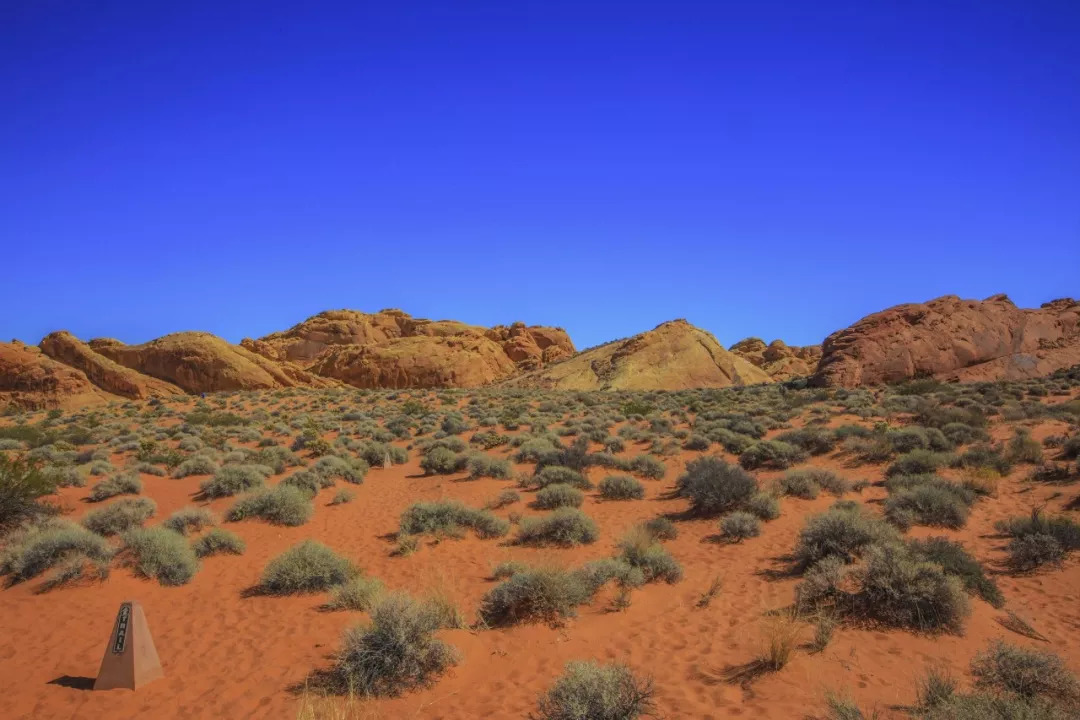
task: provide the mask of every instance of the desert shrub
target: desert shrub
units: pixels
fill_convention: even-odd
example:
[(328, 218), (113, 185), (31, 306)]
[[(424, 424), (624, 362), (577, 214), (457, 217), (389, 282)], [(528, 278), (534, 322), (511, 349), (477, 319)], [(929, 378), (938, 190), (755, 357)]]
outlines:
[(403, 448), (383, 442), (369, 442), (357, 451), (358, 456), (366, 462), (371, 467), (382, 467), (388, 459), (392, 465), (404, 464), (408, 459), (408, 451)]
[(490, 478), (505, 479), (511, 476), (512, 468), (510, 463), (507, 459), (494, 457), (481, 453), (474, 453), (467, 458), (467, 468), (471, 478), (481, 478), (486, 477)]
[(1007, 547), (1009, 557), (1008, 564), (1014, 571), (1023, 572), (1033, 570), (1043, 565), (1055, 565), (1060, 563), (1067, 553), (1080, 549), (1080, 524), (1064, 516), (1047, 516), (1037, 509), (1028, 516), (1011, 518), (994, 524), (996, 529), (1012, 538)]
[(456, 453), (446, 447), (435, 447), (425, 454), (421, 460), (420, 467), (427, 475), (442, 474), (451, 474), (459, 472), (465, 469), (468, 459), (466, 455)]
[(642, 526), (654, 537), (661, 540), (668, 540), (675, 539), (678, 534), (677, 528), (673, 522), (669, 519), (664, 517), (658, 517), (644, 523)]
[(129, 494), (138, 495), (142, 490), (142, 484), (137, 474), (129, 472), (115, 475), (96, 484), (89, 493), (88, 498), (91, 502), (98, 502), (122, 494)]
[(310, 469), (301, 469), (281, 481), (280, 486), (287, 486), (299, 489), (312, 498), (322, 489), (333, 486), (334, 482), (332, 478), (319, 474)]
[(210, 457), (203, 455), (196, 455), (185, 460), (174, 468), (172, 475), (175, 478), (184, 478), (192, 475), (213, 474), (217, 471), (217, 465)]
[(350, 490), (344, 488), (337, 491), (331, 499), (329, 504), (333, 506), (335, 505), (346, 504), (355, 499), (355, 493)]
[(1006, 456), (1011, 463), (1039, 464), (1043, 458), (1042, 448), (1038, 441), (1033, 439), (1029, 430), (1025, 428), (1017, 428), (1006, 449)]
[(903, 528), (919, 525), (954, 528), (963, 527), (969, 515), (971, 502), (964, 493), (964, 489), (947, 482), (937, 484), (922, 484), (900, 490), (889, 495), (885, 502), (885, 513), (889, 520)]
[(745, 511), (733, 511), (724, 516), (720, 522), (720, 528), (724, 536), (733, 542), (740, 542), (747, 538), (757, 537), (761, 531), (760, 519), (755, 515)]
[(194, 507), (188, 506), (175, 511), (163, 522), (163, 526), (183, 535), (192, 530), (198, 532), (204, 528), (215, 524), (216, 520), (215, 516), (208, 508)]
[(520, 572), (526, 572), (529, 568), (525, 564), (515, 561), (504, 561), (495, 566), (492, 572), (492, 577), (498, 580), (502, 580), (512, 576)]
[(577, 606), (588, 601), (597, 589), (582, 573), (555, 568), (537, 568), (517, 572), (486, 593), (480, 604), (479, 615), (482, 622), (491, 627), (508, 626), (524, 622), (543, 622), (556, 623), (565, 618), (574, 616)]
[(994, 581), (986, 575), (982, 565), (958, 543), (943, 537), (933, 537), (922, 540), (912, 540), (907, 544), (914, 558), (939, 564), (947, 574), (958, 578), (968, 592), (974, 593), (995, 607), (1001, 607), (1004, 603), (1004, 597)]
[(488, 450), (508, 444), (511, 440), (510, 436), (501, 434), (494, 431), (482, 431), (474, 434), (470, 439), (469, 443), (477, 444)]
[(639, 678), (626, 666), (616, 664), (602, 665), (591, 662), (574, 662), (568, 664), (564, 673), (539, 701), (537, 720), (633, 720), (637, 718), (652, 716), (655, 706), (652, 700), (653, 691), (651, 680)]
[(644, 486), (633, 477), (622, 475), (606, 476), (598, 485), (599, 493), (604, 499), (613, 500), (621, 500), (640, 499), (644, 498), (645, 492)]
[(854, 562), (870, 545), (896, 543), (900, 538), (894, 528), (882, 520), (870, 514), (854, 503), (842, 505), (838, 504), (824, 513), (810, 517), (798, 538), (794, 554), (801, 567), (807, 568), (829, 556), (836, 556), (846, 563)]
[(1025, 699), (1043, 698), (1068, 703), (1080, 701), (1080, 684), (1061, 659), (1052, 653), (1026, 649), (997, 640), (992, 642), (988, 650), (978, 653), (972, 662), (972, 670), (977, 688), (1013, 693)]
[(796, 595), (798, 602), (801, 606), (811, 608), (829, 603), (843, 595), (842, 584), (849, 571), (845, 562), (839, 555), (828, 555), (807, 569), (803, 576), (803, 581), (796, 587)]
[(550, 465), (542, 468), (524, 483), (528, 486), (533, 486), (542, 488), (554, 484), (563, 484), (582, 489), (589, 489), (593, 486), (582, 473), (567, 467), (555, 465)]
[(1080, 458), (1080, 433), (1064, 440), (1061, 446), (1061, 456), (1065, 459), (1069, 459)]
[(556, 483), (542, 488), (536, 493), (533, 504), (538, 509), (550, 510), (562, 507), (580, 507), (584, 500), (584, 493), (579, 489), (563, 483)]
[(120, 534), (140, 526), (156, 513), (156, 504), (152, 499), (140, 497), (141, 498), (125, 498), (88, 513), (83, 518), (82, 523), (87, 529), (104, 536), (108, 536)]
[(335, 670), (342, 691), (373, 696), (395, 696), (406, 690), (426, 685), (456, 662), (455, 650), (433, 635), (443, 625), (437, 609), (427, 603), (420, 603), (404, 594), (396, 593), (382, 598), (372, 610), (370, 624), (347, 631)]
[(327, 604), (328, 609), (341, 610), (369, 611), (382, 596), (384, 592), (383, 582), (375, 578), (358, 575), (331, 590), (331, 598)]
[(503, 489), (495, 499), (487, 504), (487, 509), (498, 509), (519, 502), (521, 498), (520, 494), (516, 490), (510, 489)]
[(399, 522), (400, 532), (409, 535), (427, 534), (460, 535), (464, 527), (472, 528), (479, 538), (490, 538), (504, 536), (509, 530), (509, 523), (488, 511), (470, 508), (459, 501), (448, 500), (415, 503), (403, 512)]
[(67, 520), (51, 519), (46, 521), (32, 524), (15, 531), (6, 538), (6, 545), (0, 553), (0, 575), (9, 576), (9, 582), (18, 583), (35, 577), (60, 564), (73, 559), (86, 559), (106, 566), (113, 555), (113, 550), (102, 536)]
[(38, 462), (24, 456), (16, 458), (0, 452), (0, 531), (13, 526), (23, 521), (40, 515), (48, 510), (37, 500), (55, 491), (56, 486), (54, 480), (42, 473)]
[(985, 441), (989, 438), (985, 431), (980, 428), (958, 422), (952, 422), (944, 425), (941, 429), (946, 438), (956, 445), (963, 445)]
[(885, 475), (890, 478), (896, 475), (908, 475), (931, 474), (940, 468), (949, 463), (951, 457), (945, 454), (926, 450), (914, 450), (900, 456), (886, 468)]
[(226, 515), (227, 521), (234, 522), (253, 517), (258, 517), (274, 525), (299, 526), (307, 522), (312, 512), (312, 507), (309, 495), (301, 489), (287, 485), (281, 484), (273, 488), (258, 490), (239, 498)]
[(288, 467), (294, 467), (303, 465), (303, 461), (292, 451), (282, 446), (273, 445), (260, 449), (251, 459), (252, 464), (263, 466), (271, 468), (274, 474), (284, 473)]
[(136, 573), (144, 577), (157, 580), (161, 585), (168, 586), (184, 585), (190, 581), (198, 569), (198, 558), (183, 536), (178, 533), (163, 527), (131, 529), (123, 535), (123, 554), (124, 562), (131, 565)]
[(1008, 474), (1012, 468), (1012, 462), (1001, 454), (996, 448), (984, 445), (980, 445), (971, 448), (955, 459), (954, 464), (960, 467), (972, 469), (988, 468), (1002, 475)]
[(779, 500), (768, 493), (758, 492), (751, 496), (744, 506), (746, 510), (762, 520), (769, 520), (776, 519), (780, 514)]
[(523, 544), (569, 546), (579, 544), (590, 544), (598, 538), (598, 530), (595, 522), (578, 508), (560, 508), (545, 516), (525, 518), (520, 524), (516, 542)]
[(267, 564), (261, 576), (260, 587), (264, 592), (271, 594), (285, 594), (308, 593), (326, 590), (334, 586), (343, 584), (355, 576), (357, 572), (351, 561), (337, 554), (327, 546), (309, 539), (305, 540), (282, 553)]
[(77, 468), (68, 466), (47, 466), (40, 469), (40, 472), (43, 478), (54, 487), (85, 487), (87, 480)]
[(365, 461), (357, 459), (348, 459), (333, 455), (324, 455), (310, 467), (310, 471), (330, 481), (338, 479), (354, 484), (362, 483), (369, 467)]
[(674, 583), (681, 579), (683, 573), (681, 565), (667, 551), (647, 529), (638, 527), (632, 530), (620, 540), (619, 547), (621, 553), (619, 559), (628, 565), (641, 571), (643, 579), (646, 583), (661, 579), (668, 583)]
[(704, 435), (698, 434), (691, 434), (683, 444), (684, 449), (692, 451), (707, 451), (711, 444), (711, 440)]
[(922, 561), (903, 551), (901, 547), (877, 547), (867, 550), (868, 560), (864, 568), (856, 571), (860, 587), (856, 595), (858, 605), (864, 614), (890, 626), (924, 630), (946, 630), (959, 632), (970, 609), (966, 595), (959, 580), (946, 574), (942, 567), (936, 563)]
[(718, 458), (705, 456), (689, 462), (686, 466), (686, 472), (677, 479), (676, 494), (689, 499), (693, 513), (704, 515), (710, 515), (742, 507), (758, 490), (757, 481), (740, 467), (728, 463)]
[[(153, 475), (159, 477), (165, 477), (167, 473), (164, 469), (146, 462), (137, 462), (130, 466), (132, 470), (137, 473)], [(92, 465), (91, 472), (95, 469)]]
[(629, 467), (629, 471), (644, 478), (658, 480), (663, 479), (666, 473), (666, 465), (662, 462), (648, 455), (638, 455), (630, 460)]
[(745, 469), (770, 468), (785, 469), (796, 463), (804, 461), (808, 455), (804, 450), (788, 443), (776, 440), (759, 441), (739, 455), (739, 464)]
[(220, 528), (213, 528), (192, 543), (192, 547), (197, 557), (201, 558), (219, 554), (227, 554), (242, 555), (246, 547), (244, 541), (237, 535), (227, 530)]
[(1055, 537), (1042, 533), (1036, 533), (1014, 538), (1008, 543), (1006, 550), (1008, 554), (1007, 564), (1014, 572), (1029, 572), (1046, 565), (1060, 566), (1066, 555), (1066, 551)]
[(811, 474), (805, 470), (788, 470), (776, 483), (777, 490), (784, 495), (798, 497), (804, 499), (813, 499), (817, 497), (820, 491), (820, 487), (814, 480)]
[(836, 443), (836, 438), (829, 429), (817, 427), (807, 427), (785, 432), (777, 436), (775, 440), (797, 447), (811, 455), (821, 455), (832, 451)]
[(740, 454), (757, 442), (755, 438), (747, 435), (734, 432), (726, 428), (714, 428), (707, 431), (707, 435), (712, 441), (720, 444), (726, 451), (736, 455)]

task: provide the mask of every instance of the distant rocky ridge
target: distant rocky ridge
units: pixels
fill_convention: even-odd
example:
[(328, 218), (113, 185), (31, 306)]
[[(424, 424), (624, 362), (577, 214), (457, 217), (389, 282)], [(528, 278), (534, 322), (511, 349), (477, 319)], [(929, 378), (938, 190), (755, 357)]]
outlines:
[(564, 329), (520, 324), (487, 328), (449, 320), (420, 320), (394, 308), (375, 313), (341, 310), (322, 312), (288, 329), (235, 345), (206, 332), (180, 332), (134, 346), (103, 337), (84, 342), (64, 331), (52, 332), (36, 348), (19, 342), (0, 343), (0, 409), (10, 405), (27, 408), (72, 408), (118, 401), (176, 397), (187, 393), (303, 387), (414, 388), (504, 386), (572, 390), (673, 390), (703, 387), (717, 388), (809, 378), (816, 385), (855, 387), (929, 376), (950, 382), (1038, 377), (1080, 363), (1080, 303), (1068, 298), (1047, 303), (1038, 309), (1019, 309), (1003, 294), (980, 301), (947, 296), (925, 303), (901, 305), (873, 314), (829, 336), (822, 346), (791, 346), (750, 337), (725, 349), (711, 334), (683, 320), (668, 321), (645, 333), (578, 352)]
[(949, 381), (974, 381), (1037, 377), (1080, 363), (1080, 303), (1068, 297), (1043, 304), (1040, 309), (1019, 309), (1006, 295), (996, 295), (983, 300), (964, 300), (950, 294), (925, 303), (899, 305), (868, 316), (848, 328), (831, 334), (822, 345), (822, 357), (812, 380), (818, 385), (852, 387), (894, 382), (915, 377), (933, 377)]

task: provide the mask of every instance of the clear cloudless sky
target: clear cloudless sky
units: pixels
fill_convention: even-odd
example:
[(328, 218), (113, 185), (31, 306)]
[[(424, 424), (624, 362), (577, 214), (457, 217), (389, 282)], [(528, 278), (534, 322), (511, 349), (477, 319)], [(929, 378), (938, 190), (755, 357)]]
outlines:
[(630, 335), (677, 316), (712, 331), (726, 346), (750, 334), (805, 345), (884, 307), (949, 294), (980, 298), (1004, 291), (1024, 307), (1080, 292), (1080, 3), (1076, 0), (761, 0), (327, 1), (2, 0), (0, 14), (0, 336), (34, 343), (54, 329), (137, 342), (178, 330), (205, 329), (233, 341), (282, 329), (324, 309), (398, 307), (417, 316), (490, 324), (522, 321), (565, 326), (579, 348)]

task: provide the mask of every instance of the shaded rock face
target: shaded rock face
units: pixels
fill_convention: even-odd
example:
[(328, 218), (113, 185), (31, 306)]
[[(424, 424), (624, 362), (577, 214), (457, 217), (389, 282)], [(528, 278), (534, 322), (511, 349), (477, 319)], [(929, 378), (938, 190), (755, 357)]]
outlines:
[(925, 303), (901, 305), (867, 316), (848, 328), (829, 335), (823, 346), (823, 355), (813, 379), (816, 384), (847, 387), (894, 382), (917, 377), (934, 377), (945, 380), (992, 380), (1037, 377), (1080, 362), (1080, 304), (1068, 298), (1046, 303), (1038, 309), (1018, 309), (1006, 295), (996, 295), (979, 302), (948, 295)]
[(98, 353), (123, 366), (148, 376), (171, 383), (190, 393), (235, 390), (267, 389), (305, 385), (322, 387), (336, 384), (285, 363), (274, 362), (208, 333), (198, 332), (183, 332), (165, 336), (144, 344), (128, 346), (115, 341), (103, 342), (91, 341), (88, 345)]
[(40, 342), (39, 347), (43, 353), (51, 358), (83, 372), (94, 385), (109, 393), (133, 399), (148, 399), (152, 397), (166, 397), (184, 394), (182, 389), (172, 384), (141, 373), (121, 365), (94, 350), (87, 344), (65, 331), (58, 331), (47, 336)]
[(821, 346), (788, 346), (783, 341), (778, 339), (767, 345), (760, 338), (748, 338), (731, 346), (730, 351), (765, 371), (773, 380), (784, 381), (813, 374), (821, 357)]
[(104, 404), (124, 399), (104, 392), (94, 385), (82, 371), (48, 357), (37, 348), (15, 342), (11, 343), (0, 343), (0, 408), (12, 405), (26, 409), (64, 409)]
[[(565, 331), (559, 328), (529, 327), (521, 323), (489, 329), (449, 320), (435, 321), (412, 317), (399, 310), (391, 309), (372, 314), (349, 310), (328, 311), (309, 318), (287, 330), (257, 339), (243, 339), (241, 346), (268, 359), (294, 362), (300, 366), (359, 387), (430, 387), (439, 378), (448, 379), (444, 384), (467, 387), (505, 377), (507, 366), (513, 371), (534, 369), (572, 354), (575, 348)], [(474, 351), (477, 368), (466, 368), (466, 354)], [(346, 366), (350, 362), (359, 363), (355, 370)], [(440, 341), (455, 338), (454, 344)], [(500, 351), (506, 359), (494, 357)], [(445, 367), (437, 367), (438, 362), (446, 363)]]
[(544, 368), (509, 380), (507, 385), (568, 390), (674, 390), (703, 387), (728, 387), (771, 382), (771, 378), (762, 370), (739, 356), (724, 349), (712, 335), (682, 320), (674, 320), (663, 324), (652, 330), (627, 339), (596, 347)]

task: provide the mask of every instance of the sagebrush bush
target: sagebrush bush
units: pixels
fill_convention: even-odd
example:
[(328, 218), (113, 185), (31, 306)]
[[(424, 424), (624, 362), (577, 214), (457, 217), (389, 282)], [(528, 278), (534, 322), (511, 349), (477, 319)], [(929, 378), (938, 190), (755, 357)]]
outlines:
[(332, 589), (330, 599), (327, 605), (328, 609), (367, 611), (371, 610), (375, 603), (384, 595), (384, 584), (376, 578), (357, 575), (357, 576)]
[(935, 563), (922, 561), (903, 551), (902, 546), (892, 547), (875, 546), (868, 550), (868, 560), (865, 566), (857, 571), (860, 587), (856, 595), (858, 605), (864, 614), (888, 625), (926, 631), (935, 630), (961, 631), (965, 620), (970, 611), (969, 602), (959, 580), (946, 574), (941, 566)]
[(644, 523), (642, 527), (650, 533), (655, 538), (661, 540), (668, 540), (675, 539), (678, 535), (678, 531), (676, 526), (670, 519), (663, 517), (658, 517)]
[(676, 494), (690, 500), (692, 513), (703, 515), (710, 515), (741, 508), (758, 492), (758, 482), (740, 467), (728, 463), (721, 459), (707, 456), (689, 462), (686, 466), (686, 472), (678, 478), (676, 485)]
[(966, 495), (963, 488), (947, 482), (938, 484), (920, 484), (891, 493), (885, 502), (885, 511), (886, 517), (900, 527), (905, 528), (915, 525), (943, 527), (956, 529), (965, 526), (973, 499)]
[(442, 626), (440, 614), (429, 604), (419, 602), (403, 594), (395, 593), (381, 599), (371, 611), (371, 624), (347, 631), (335, 669), (341, 692), (375, 696), (395, 696), (406, 690), (426, 685), (456, 662), (456, 651), (433, 634)]
[(89, 493), (88, 498), (91, 502), (98, 502), (122, 494), (129, 494), (138, 495), (142, 490), (142, 483), (137, 473), (125, 472), (113, 476), (96, 484)]
[(885, 475), (890, 478), (897, 475), (909, 475), (932, 474), (937, 470), (950, 463), (951, 457), (946, 454), (921, 449), (911, 451), (902, 455), (886, 468)]
[(258, 465), (226, 465), (216, 471), (213, 477), (201, 483), (200, 488), (201, 494), (207, 498), (217, 498), (231, 496), (263, 486), (267, 476), (271, 474), (271, 468)]
[(149, 498), (142, 497), (138, 498), (125, 498), (88, 513), (84, 516), (82, 523), (87, 529), (104, 536), (117, 535), (140, 526), (156, 513), (156, 503)]
[(1028, 516), (1011, 518), (994, 524), (996, 529), (1012, 538), (1007, 547), (1009, 558), (1007, 562), (1011, 569), (1017, 572), (1025, 572), (1034, 570), (1044, 565), (1059, 565), (1067, 553), (1080, 549), (1080, 524), (1065, 516), (1049, 516), (1042, 513), (1040, 509), (1036, 509)]
[(21, 582), (35, 577), (55, 566), (74, 558), (82, 559), (106, 565), (113, 557), (113, 550), (102, 536), (67, 520), (51, 519), (24, 527), (11, 533), (6, 539), (6, 545), (0, 552), (0, 575), (8, 576), (11, 583)]
[(854, 562), (870, 545), (895, 543), (899, 541), (899, 535), (895, 529), (882, 520), (870, 514), (854, 503), (842, 505), (838, 504), (824, 513), (810, 517), (799, 535), (794, 553), (795, 558), (802, 567), (808, 568), (826, 557), (836, 556), (846, 563)]
[(14, 457), (0, 452), (0, 531), (14, 526), (23, 521), (46, 513), (46, 508), (38, 502), (39, 498), (54, 492), (56, 488), (55, 479), (41, 472), (39, 462), (26, 456)]
[(979, 562), (958, 543), (943, 537), (931, 537), (922, 540), (916, 539), (909, 542), (908, 546), (915, 557), (940, 565), (947, 574), (957, 577), (968, 591), (978, 594), (981, 598), (995, 607), (1003, 607), (1004, 597), (995, 582), (985, 574), (985, 570)]
[(302, 491), (312, 498), (322, 489), (333, 486), (334, 480), (330, 477), (319, 474), (310, 469), (301, 469), (281, 481), (280, 485), (294, 487)]
[(123, 561), (132, 566), (136, 573), (144, 577), (157, 580), (161, 585), (170, 586), (182, 585), (188, 583), (199, 569), (198, 557), (181, 534), (163, 527), (135, 528), (123, 534)]
[(638, 455), (630, 460), (628, 468), (629, 471), (648, 479), (659, 480), (664, 478), (666, 474), (666, 465), (662, 462), (648, 455)]
[(323, 591), (346, 582), (357, 575), (357, 571), (350, 560), (339, 555), (324, 544), (308, 539), (301, 542), (270, 561), (262, 573), (259, 587), (265, 592), (272, 594), (284, 594), (307, 593)]
[(800, 429), (787, 431), (777, 436), (775, 440), (795, 446), (811, 455), (819, 455), (831, 452), (836, 445), (836, 437), (831, 431), (825, 428), (813, 427), (806, 427)]
[(608, 500), (627, 500), (644, 498), (645, 492), (644, 486), (635, 478), (624, 475), (605, 476), (597, 486), (601, 497)]
[(481, 621), (490, 627), (497, 627), (537, 621), (556, 623), (575, 614), (577, 606), (587, 602), (597, 589), (583, 574), (556, 568), (539, 568), (518, 571), (487, 592), (481, 602), (479, 613)]
[(512, 467), (509, 461), (504, 458), (493, 457), (483, 453), (469, 454), (466, 466), (471, 478), (487, 478), (506, 479), (511, 476)]
[(421, 469), (428, 475), (443, 474), (453, 474), (464, 470), (468, 461), (468, 455), (456, 453), (447, 447), (438, 446), (429, 450), (422, 458), (420, 464)]
[(573, 486), (561, 483), (557, 483), (541, 488), (534, 497), (533, 506), (539, 509), (551, 510), (561, 507), (580, 507), (584, 501), (584, 493)]
[(362, 483), (370, 466), (362, 459), (348, 459), (334, 455), (325, 455), (318, 460), (310, 467), (310, 471), (330, 481), (339, 479), (345, 482), (356, 484)]
[(259, 490), (239, 498), (226, 514), (226, 519), (232, 523), (253, 517), (257, 517), (275, 525), (298, 526), (307, 522), (313, 510), (309, 495), (301, 489), (283, 484), (271, 488)]
[(210, 457), (203, 455), (196, 455), (185, 460), (174, 469), (172, 475), (175, 478), (183, 478), (188, 476), (205, 474), (209, 475), (213, 474), (218, 470), (217, 465)]
[(592, 489), (592, 484), (582, 473), (564, 466), (552, 465), (544, 467), (532, 476), (525, 479), (523, 484), (527, 487), (537, 487), (541, 488), (555, 484), (569, 485), (581, 489)]
[(415, 503), (403, 512), (399, 522), (400, 532), (408, 535), (429, 534), (460, 535), (463, 528), (472, 528), (479, 538), (488, 538), (501, 537), (509, 531), (509, 523), (488, 511), (468, 507), (458, 500), (440, 500)]
[(216, 523), (216, 519), (214, 515), (208, 508), (188, 506), (175, 511), (163, 522), (163, 526), (181, 534), (186, 534), (190, 531), (197, 532)]
[(616, 664), (602, 665), (592, 662), (573, 662), (568, 664), (564, 673), (539, 701), (537, 720), (633, 720), (637, 718), (652, 716), (655, 706), (652, 699), (653, 691), (651, 680), (639, 678), (626, 666)]
[(199, 558), (220, 554), (242, 555), (246, 547), (244, 541), (238, 536), (230, 531), (220, 528), (213, 528), (192, 543), (192, 549)]
[(797, 446), (777, 440), (759, 441), (742, 452), (739, 456), (739, 465), (748, 470), (763, 468), (785, 469), (804, 460), (808, 457), (808, 453)]
[(570, 546), (595, 542), (598, 536), (598, 530), (595, 522), (579, 509), (573, 508), (560, 508), (545, 516), (524, 518), (521, 522), (516, 540), (519, 544)]
[(746, 510), (762, 520), (772, 520), (780, 517), (780, 507), (778, 499), (767, 493), (759, 492), (751, 496), (744, 506)]
[(647, 528), (640, 527), (630, 530), (621, 540), (619, 546), (621, 553), (619, 559), (628, 565), (641, 571), (644, 582), (662, 580), (670, 584), (681, 580), (683, 572), (681, 565), (667, 551)]
[(733, 511), (724, 516), (720, 522), (720, 528), (724, 536), (733, 542), (737, 542), (760, 535), (761, 529), (759, 517), (746, 511)]
[(1026, 699), (1043, 698), (1070, 704), (1080, 701), (1080, 684), (1059, 656), (1052, 653), (1026, 649), (995, 639), (986, 651), (982, 651), (972, 660), (972, 673), (975, 677), (975, 687), (1013, 693)]

